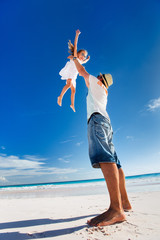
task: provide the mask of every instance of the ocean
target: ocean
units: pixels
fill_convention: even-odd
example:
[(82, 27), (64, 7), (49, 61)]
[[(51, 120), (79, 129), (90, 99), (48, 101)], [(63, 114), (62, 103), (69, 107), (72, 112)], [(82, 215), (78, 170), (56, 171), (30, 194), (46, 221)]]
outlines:
[[(96, 179), (80, 180), (72, 181), (58, 182), (44, 183), (28, 184), (20, 185), (0, 186), (0, 198), (4, 198), (15, 197), (19, 198), (19, 196), (24, 197), (56, 197), (80, 195), (104, 194), (106, 194), (107, 190), (105, 181), (102, 177), (101, 179)], [(131, 176), (127, 176), (126, 179), (126, 187), (128, 192), (133, 192), (156, 191), (160, 191), (160, 173), (152, 173), (150, 174), (137, 175)]]

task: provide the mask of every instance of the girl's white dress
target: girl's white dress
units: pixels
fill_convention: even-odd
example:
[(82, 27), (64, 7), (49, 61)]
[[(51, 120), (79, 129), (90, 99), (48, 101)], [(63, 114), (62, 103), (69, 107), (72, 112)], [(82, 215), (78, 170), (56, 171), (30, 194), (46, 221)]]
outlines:
[[(73, 60), (69, 60), (71, 61), (68, 61), (64, 67), (63, 67), (59, 73), (61, 77), (61, 81), (62, 80), (72, 79), (72, 81), (71, 81), (75, 89), (76, 87), (76, 80), (78, 73), (77, 69)], [(77, 58), (77, 59), (81, 65), (84, 62), (82, 61)]]

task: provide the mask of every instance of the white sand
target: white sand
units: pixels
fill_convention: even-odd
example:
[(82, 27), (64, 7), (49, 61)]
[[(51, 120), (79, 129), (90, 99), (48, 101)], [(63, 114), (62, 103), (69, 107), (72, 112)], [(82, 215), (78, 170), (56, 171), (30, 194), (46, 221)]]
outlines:
[(127, 221), (120, 224), (104, 227), (100, 229), (96, 228), (88, 228), (86, 221), (92, 217), (104, 212), (109, 203), (108, 195), (69, 196), (71, 197), (50, 197), (22, 198), (16, 198), (0, 199), (0, 240), (15, 240), (38, 239), (44, 238), (48, 240), (54, 239), (59, 240), (77, 240), (81, 239), (88, 240), (133, 240), (156, 240), (160, 239), (160, 203), (159, 205), (160, 197), (160, 192), (145, 192), (141, 193), (128, 193), (133, 207), (133, 211), (126, 213), (127, 217)]

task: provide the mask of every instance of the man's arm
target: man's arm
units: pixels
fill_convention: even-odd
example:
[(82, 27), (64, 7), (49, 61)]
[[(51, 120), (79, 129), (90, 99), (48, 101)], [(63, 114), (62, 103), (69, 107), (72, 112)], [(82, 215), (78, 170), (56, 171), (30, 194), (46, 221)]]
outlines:
[(75, 59), (73, 60), (73, 58), (74, 58), (72, 55), (68, 57), (70, 59), (74, 61), (75, 65), (76, 65), (77, 71), (78, 71), (80, 76), (84, 77), (85, 81), (87, 87), (89, 88), (89, 74), (85, 69), (78, 61), (79, 60)]

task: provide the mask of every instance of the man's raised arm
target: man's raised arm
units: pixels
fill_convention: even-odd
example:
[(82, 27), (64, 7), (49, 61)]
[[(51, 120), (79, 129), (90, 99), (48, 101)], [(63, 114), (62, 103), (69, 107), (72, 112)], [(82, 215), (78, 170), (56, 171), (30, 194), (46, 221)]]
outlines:
[(76, 66), (77, 70), (78, 71), (80, 76), (84, 77), (85, 81), (87, 87), (89, 88), (89, 74), (82, 65), (78, 62), (77, 58), (71, 55), (72, 56), (67, 57), (72, 60), (73, 60)]

